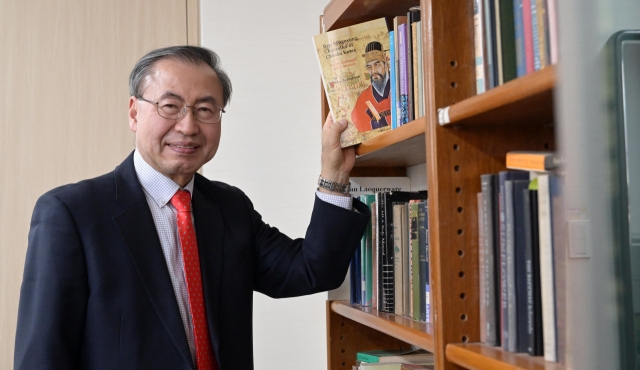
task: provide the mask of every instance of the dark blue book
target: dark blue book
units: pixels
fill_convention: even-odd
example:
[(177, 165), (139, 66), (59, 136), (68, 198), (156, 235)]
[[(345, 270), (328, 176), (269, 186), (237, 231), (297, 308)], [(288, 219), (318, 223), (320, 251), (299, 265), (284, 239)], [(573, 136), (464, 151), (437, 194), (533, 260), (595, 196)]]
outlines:
[(525, 40), (523, 18), (523, 0), (513, 0), (514, 22), (515, 34), (516, 56), (516, 62), (517, 76), (519, 77), (523, 76), (527, 74), (526, 61)]
[(515, 267), (516, 318), (517, 322), (516, 327), (516, 352), (520, 352), (527, 353), (528, 336), (527, 323), (527, 295), (528, 291), (527, 286), (528, 277), (527, 272), (527, 243), (526, 222), (530, 222), (529, 210), (528, 205), (525, 205), (525, 192), (528, 199), (528, 194), (529, 180), (515, 180), (513, 184), (514, 215)]
[(361, 281), (360, 277), (361, 261), (361, 247), (358, 247), (351, 261), (350, 268), (350, 304), (361, 304)]

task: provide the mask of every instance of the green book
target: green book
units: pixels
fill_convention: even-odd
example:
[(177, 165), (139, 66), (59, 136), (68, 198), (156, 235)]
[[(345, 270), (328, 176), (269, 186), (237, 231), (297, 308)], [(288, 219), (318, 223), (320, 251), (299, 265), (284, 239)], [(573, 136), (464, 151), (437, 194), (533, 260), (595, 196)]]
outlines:
[[(362, 250), (363, 252), (361, 261), (363, 273), (363, 305), (366, 306), (372, 306), (373, 290), (373, 265), (372, 261), (374, 249), (373, 243), (372, 226), (371, 221), (370, 221), (365, 232), (363, 239), (364, 241)], [(375, 194), (364, 194), (360, 196), (360, 200), (369, 207), (375, 202)]]
[(365, 363), (398, 363), (421, 364), (433, 364), (434, 358), (433, 354), (422, 349), (396, 349), (392, 350), (375, 350), (359, 352), (357, 354), (357, 361)]

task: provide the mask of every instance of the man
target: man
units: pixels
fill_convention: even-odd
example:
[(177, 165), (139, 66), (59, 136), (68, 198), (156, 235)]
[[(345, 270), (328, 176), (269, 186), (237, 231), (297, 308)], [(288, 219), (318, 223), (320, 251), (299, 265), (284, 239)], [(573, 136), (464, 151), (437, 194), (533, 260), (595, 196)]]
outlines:
[(389, 94), (390, 92), (390, 84), (386, 58), (380, 42), (374, 41), (367, 44), (365, 51), (366, 68), (370, 76), (371, 84), (369, 87), (362, 91), (357, 100), (351, 115), (351, 119), (359, 132), (364, 132), (388, 126), (391, 119), (386, 119), (391, 115)]
[(135, 134), (136, 150), (110, 174), (52, 190), (39, 198), (33, 213), (19, 309), (14, 362), (16, 369), (252, 369), (252, 297), (255, 290), (273, 297), (292, 297), (339, 287), (368, 220), (367, 207), (343, 194), (356, 156), (353, 149), (340, 149), (339, 136), (347, 124), (327, 119), (323, 129), (321, 181), (306, 238), (293, 240), (263, 222), (247, 197), (237, 188), (204, 178), (195, 172), (215, 156), (220, 139), (222, 114), (231, 94), (231, 84), (214, 53), (206, 49), (187, 46), (154, 50), (141, 59), (130, 75), (129, 127)]

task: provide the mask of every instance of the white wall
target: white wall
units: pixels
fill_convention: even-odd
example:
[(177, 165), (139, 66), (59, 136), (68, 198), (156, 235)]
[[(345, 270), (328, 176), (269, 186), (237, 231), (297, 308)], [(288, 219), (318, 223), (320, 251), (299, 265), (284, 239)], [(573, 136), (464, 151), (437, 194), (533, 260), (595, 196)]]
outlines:
[[(204, 167), (204, 176), (232, 184), (246, 192), (267, 223), (276, 226), (292, 237), (303, 237), (313, 206), (315, 185), (320, 171), (320, 143), (321, 125), (320, 96), (321, 88), (318, 68), (311, 37), (319, 32), (319, 17), (329, 0), (285, 0), (261, 2), (201, 0), (201, 44), (217, 52), (233, 83), (234, 94), (223, 118), (221, 146), (215, 158)], [(306, 297), (278, 300), (256, 293), (254, 308), (254, 349), (256, 369), (326, 369), (325, 293)]]

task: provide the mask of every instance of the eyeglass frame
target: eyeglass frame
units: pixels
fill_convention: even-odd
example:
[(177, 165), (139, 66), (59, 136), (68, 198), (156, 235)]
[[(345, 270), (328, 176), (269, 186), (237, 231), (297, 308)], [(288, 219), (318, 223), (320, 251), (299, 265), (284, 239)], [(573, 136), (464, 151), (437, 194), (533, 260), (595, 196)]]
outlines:
[(227, 113), (223, 108), (217, 107), (220, 112), (218, 120), (214, 122), (203, 122), (199, 120), (196, 111), (196, 106), (191, 106), (187, 105), (184, 101), (180, 99), (175, 99), (181, 101), (185, 104), (181, 111), (181, 116), (177, 118), (170, 118), (163, 116), (160, 112), (159, 102), (153, 101), (148, 100), (140, 96), (135, 96), (137, 100), (139, 100), (155, 105), (158, 115), (163, 118), (173, 120), (179, 120), (185, 117), (187, 113), (187, 108), (193, 108), (191, 111), (198, 122), (205, 124), (215, 124), (221, 121), (222, 113)]

